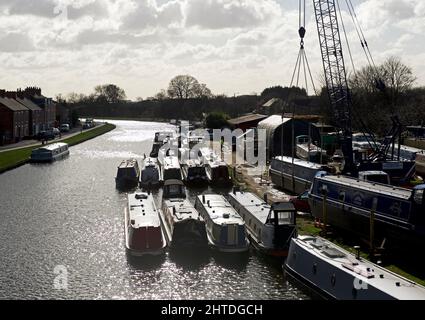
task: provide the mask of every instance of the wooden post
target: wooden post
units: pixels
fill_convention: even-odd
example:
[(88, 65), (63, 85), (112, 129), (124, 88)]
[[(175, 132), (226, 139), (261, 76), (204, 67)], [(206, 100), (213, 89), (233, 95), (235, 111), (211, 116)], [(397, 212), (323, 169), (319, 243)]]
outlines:
[(323, 221), (324, 226), (323, 227), (323, 232), (326, 234), (328, 216), (327, 218), (327, 196), (328, 192), (327, 187), (325, 184), (322, 188), (321, 192), (323, 197), (322, 209)]
[(374, 233), (375, 213), (377, 208), (378, 200), (377, 198), (374, 198), (370, 214), (370, 252), (373, 257), (375, 251), (374, 242)]

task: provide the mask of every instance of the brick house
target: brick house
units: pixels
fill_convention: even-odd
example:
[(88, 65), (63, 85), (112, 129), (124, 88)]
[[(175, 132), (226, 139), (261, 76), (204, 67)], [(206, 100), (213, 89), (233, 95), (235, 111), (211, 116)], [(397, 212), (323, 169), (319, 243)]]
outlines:
[(21, 140), (25, 137), (29, 136), (30, 110), (15, 100), (10, 98), (0, 97), (0, 144), (12, 143), (17, 142)]
[(30, 136), (35, 136), (40, 132), (43, 127), (44, 121), (44, 113), (43, 109), (38, 106), (29, 99), (24, 97), (25, 98), (16, 97), (15, 101), (16, 100), (30, 110), (30, 119), (29, 132)]
[(35, 87), (28, 87), (24, 90), (17, 89), (19, 90), (17, 92), (19, 96), (23, 96), (29, 99), (38, 106), (44, 111), (44, 118), (42, 130), (46, 130), (55, 126), (56, 124), (56, 106), (52, 98), (48, 98), (42, 95), (41, 88)]

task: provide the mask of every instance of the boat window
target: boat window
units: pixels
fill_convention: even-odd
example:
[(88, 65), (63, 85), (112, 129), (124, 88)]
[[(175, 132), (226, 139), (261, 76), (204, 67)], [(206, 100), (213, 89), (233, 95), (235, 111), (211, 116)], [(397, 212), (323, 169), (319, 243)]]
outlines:
[(293, 215), (295, 215), (291, 212), (275, 212), (275, 215), (277, 215), (278, 221), (278, 225), (286, 225), (293, 224)]
[(344, 202), (345, 200), (346, 195), (345, 191), (341, 191), (339, 194), (339, 200)]
[(172, 185), (168, 186), (168, 195), (172, 197), (173, 196), (179, 196), (183, 193), (182, 191), (182, 187), (179, 185)]

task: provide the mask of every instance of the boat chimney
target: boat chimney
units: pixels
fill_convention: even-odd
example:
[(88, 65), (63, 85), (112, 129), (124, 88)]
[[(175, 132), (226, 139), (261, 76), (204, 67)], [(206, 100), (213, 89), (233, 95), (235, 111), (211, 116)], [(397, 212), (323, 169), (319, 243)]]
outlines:
[(356, 259), (359, 260), (360, 260), (360, 246), (354, 246), (354, 248), (356, 251)]
[(205, 204), (205, 195), (202, 195), (202, 203)]
[(263, 197), (264, 199), (264, 201), (267, 205), (268, 201), (268, 195), (266, 192)]

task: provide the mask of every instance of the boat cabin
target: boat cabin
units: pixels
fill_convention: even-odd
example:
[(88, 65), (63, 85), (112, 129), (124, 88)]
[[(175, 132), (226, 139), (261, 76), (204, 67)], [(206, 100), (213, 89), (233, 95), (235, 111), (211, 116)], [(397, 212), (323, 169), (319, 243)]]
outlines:
[(168, 180), (164, 183), (163, 194), (163, 198), (165, 199), (180, 198), (178, 199), (186, 198), (186, 190), (184, 185), (182, 181), (171, 179), (173, 180)]
[(390, 179), (389, 175), (385, 172), (381, 171), (362, 171), (358, 173), (359, 179), (359, 180), (383, 184), (390, 184)]

